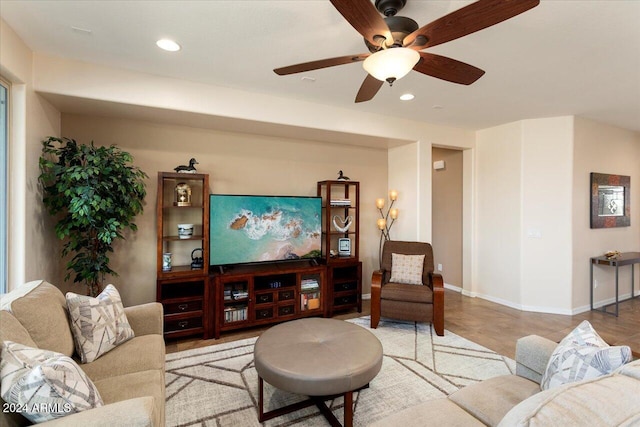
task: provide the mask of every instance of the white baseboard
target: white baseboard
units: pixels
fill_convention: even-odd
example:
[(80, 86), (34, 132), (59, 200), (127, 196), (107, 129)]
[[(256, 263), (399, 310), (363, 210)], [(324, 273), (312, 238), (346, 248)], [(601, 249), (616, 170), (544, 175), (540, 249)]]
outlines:
[(446, 283), (444, 283), (444, 288), (460, 293), (464, 292), (462, 291), (464, 290), (460, 287)]

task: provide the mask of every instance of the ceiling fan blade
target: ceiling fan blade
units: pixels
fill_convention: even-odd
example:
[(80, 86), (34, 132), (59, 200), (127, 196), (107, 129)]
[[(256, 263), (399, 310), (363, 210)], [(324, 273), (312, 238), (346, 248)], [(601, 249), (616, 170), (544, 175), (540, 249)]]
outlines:
[(372, 44), (377, 45), (381, 45), (381, 40), (376, 40), (379, 35), (392, 42), (393, 40), (388, 26), (373, 4), (370, 0), (330, 0), (333, 5), (352, 26)]
[(421, 59), (412, 70), (414, 70), (427, 75), (451, 82), (466, 85), (470, 85), (484, 75), (485, 71), (468, 64), (446, 57), (424, 52), (420, 52)]
[(357, 54), (347, 56), (331, 58), (292, 65), (275, 69), (274, 72), (279, 75), (285, 75), (298, 73), (335, 66), (364, 61), (370, 54)]
[[(403, 41), (404, 46), (419, 50), (447, 42), (459, 38), (509, 19), (538, 5), (541, 0), (481, 0), (457, 10), (422, 27), (405, 37)], [(419, 36), (426, 37), (426, 42), (421, 38), (416, 40)]]
[(355, 103), (365, 102), (371, 100), (377, 93), (384, 83), (384, 82), (379, 80), (368, 74), (363, 82), (356, 96)]

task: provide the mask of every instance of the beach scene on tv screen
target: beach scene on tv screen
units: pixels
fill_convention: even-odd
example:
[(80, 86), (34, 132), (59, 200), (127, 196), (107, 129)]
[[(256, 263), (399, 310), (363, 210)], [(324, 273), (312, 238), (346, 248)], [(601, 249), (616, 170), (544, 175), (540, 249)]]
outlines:
[(219, 265), (311, 258), (319, 258), (321, 247), (321, 199), (313, 197), (211, 195), (210, 211), (211, 265)]

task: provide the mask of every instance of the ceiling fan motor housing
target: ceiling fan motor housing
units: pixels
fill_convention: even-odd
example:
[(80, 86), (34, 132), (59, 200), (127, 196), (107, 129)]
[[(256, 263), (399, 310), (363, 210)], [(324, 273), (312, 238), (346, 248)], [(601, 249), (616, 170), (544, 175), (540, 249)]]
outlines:
[[(403, 46), (403, 41), (405, 37), (415, 31), (419, 28), (417, 22), (410, 18), (401, 16), (389, 16), (384, 19), (391, 32), (393, 39), (393, 43), (389, 42), (386, 42), (386, 47), (396, 46), (397, 47)], [(372, 44), (365, 39), (365, 43), (369, 51), (373, 53), (382, 49), (381, 44)]]
[(396, 15), (398, 11), (400, 11), (406, 4), (406, 0), (376, 0), (375, 5), (376, 9), (386, 17)]

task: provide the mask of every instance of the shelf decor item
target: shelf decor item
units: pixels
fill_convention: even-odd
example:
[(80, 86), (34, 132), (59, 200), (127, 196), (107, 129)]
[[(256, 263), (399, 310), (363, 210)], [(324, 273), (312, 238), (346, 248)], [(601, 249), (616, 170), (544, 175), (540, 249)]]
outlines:
[[(379, 211), (381, 217), (377, 221), (377, 225), (381, 233), (379, 247), (379, 263), (382, 264), (382, 251), (383, 241), (390, 240), (390, 231), (394, 223), (398, 216), (398, 209), (393, 207), (394, 204), (398, 197), (398, 192), (392, 189), (389, 193), (389, 198), (391, 202), (387, 210), (386, 214), (382, 212), (385, 205), (385, 198), (380, 198), (376, 199), (376, 206)], [(391, 218), (391, 222), (388, 222), (389, 218)]]
[(194, 228), (194, 224), (179, 224), (177, 225), (178, 231), (178, 235), (180, 239), (190, 239), (193, 235)]
[(162, 264), (162, 271), (171, 271), (172, 267), (172, 254), (170, 253), (163, 253)]
[(333, 224), (336, 230), (340, 232), (347, 232), (351, 226), (353, 222), (353, 216), (349, 215), (343, 219), (339, 216), (334, 214), (333, 219)]
[(192, 191), (190, 186), (184, 182), (181, 182), (176, 185), (175, 190), (175, 198), (174, 205), (183, 207), (187, 206), (191, 206)]
[(116, 146), (95, 146), (93, 142), (89, 144), (78, 144), (74, 139), (50, 137), (42, 141), (42, 155), (39, 160), (40, 174), (38, 179), (43, 191), (43, 202), (48, 213), (56, 218), (55, 232), (58, 238), (66, 241), (62, 250), (62, 257), (68, 256), (66, 281), (74, 272), (74, 282), (83, 282), (87, 288), (87, 294), (94, 297), (100, 294), (107, 275), (118, 276), (110, 265), (109, 254), (114, 251), (114, 240), (124, 239), (125, 229), (136, 231), (135, 216), (143, 211), (143, 203), (146, 193), (144, 179), (148, 177), (141, 169), (132, 165), (133, 157)]
[(186, 165), (180, 165), (173, 169), (178, 173), (186, 173), (193, 174), (197, 173), (197, 171), (194, 165), (199, 164), (196, 160), (195, 158), (191, 158), (188, 166)]

